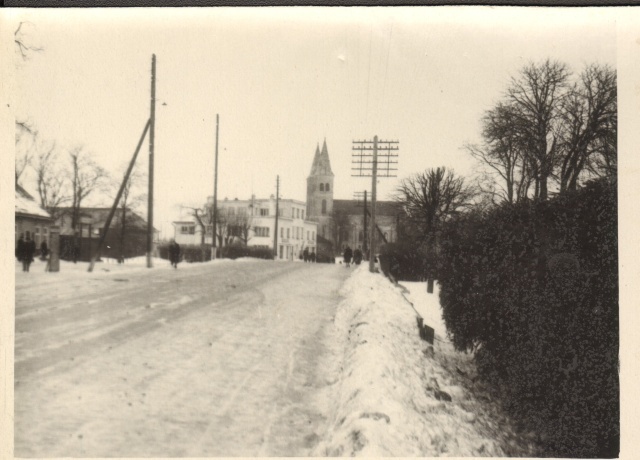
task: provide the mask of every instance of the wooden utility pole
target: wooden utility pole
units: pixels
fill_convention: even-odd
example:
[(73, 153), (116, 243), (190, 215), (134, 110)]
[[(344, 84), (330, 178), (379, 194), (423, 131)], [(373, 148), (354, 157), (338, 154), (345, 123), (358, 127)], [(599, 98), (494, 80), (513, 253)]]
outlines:
[(279, 206), (279, 174), (277, 177), (276, 204), (275, 217), (274, 242), (274, 259), (276, 259), (277, 261), (278, 255), (277, 246), (278, 238), (277, 236), (278, 232), (278, 228)]
[(378, 137), (374, 135), (373, 146), (372, 182), (371, 211), (371, 218), (370, 239), (369, 237), (371, 254), (369, 258), (369, 269), (372, 274), (375, 268), (375, 255), (376, 243), (375, 239), (376, 211), (377, 171), (378, 140)]
[(368, 240), (367, 235), (367, 216), (368, 212), (367, 205), (367, 192), (365, 189), (364, 194), (364, 221), (363, 242), (363, 252), (365, 255), (365, 257), (368, 257), (368, 249), (369, 245), (367, 243)]
[(140, 149), (150, 127), (150, 120), (148, 120), (146, 124), (131, 161), (126, 172), (121, 185), (108, 215), (99, 240), (97, 248), (91, 259), (88, 271), (92, 272), (94, 267), (96, 258), (100, 257), (101, 250), (109, 229), (113, 217), (124, 190), (129, 179)]
[(153, 227), (153, 212), (154, 164), (154, 156), (155, 100), (156, 72), (156, 57), (154, 53), (152, 56), (151, 83), (151, 102), (149, 128), (149, 157), (148, 190), (147, 243), (147, 268), (152, 268)]
[(214, 189), (213, 200), (212, 215), (213, 219), (212, 226), (212, 254), (211, 256), (212, 260), (216, 258), (216, 253), (217, 225), (217, 193), (218, 171), (218, 151), (219, 129), (219, 116), (220, 115), (216, 114), (216, 130), (215, 153), (214, 180)]
[[(353, 150), (359, 153), (352, 153), (352, 176), (361, 177), (372, 176), (371, 216), (369, 246), (370, 257), (369, 258), (369, 268), (370, 272), (374, 272), (375, 268), (376, 248), (375, 240), (377, 227), (376, 222), (376, 196), (377, 180), (378, 176), (383, 177), (396, 177), (394, 173), (397, 169), (397, 159), (398, 141), (379, 141), (376, 135), (372, 141), (353, 141)], [(383, 158), (380, 168), (380, 175), (379, 172), (379, 156)], [(382, 148), (379, 148), (379, 144), (384, 144)], [(383, 153), (379, 155), (379, 150)]]

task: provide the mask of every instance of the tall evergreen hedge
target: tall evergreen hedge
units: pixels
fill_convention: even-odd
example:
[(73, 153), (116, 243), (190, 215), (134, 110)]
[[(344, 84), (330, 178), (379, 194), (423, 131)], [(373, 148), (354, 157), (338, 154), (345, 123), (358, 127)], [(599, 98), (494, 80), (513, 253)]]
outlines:
[(545, 456), (580, 457), (616, 457), (619, 451), (619, 386), (618, 363), (619, 341), (617, 213), (616, 185), (602, 180), (592, 182), (582, 189), (545, 202), (502, 206), (484, 215), (469, 215), (449, 223), (441, 240), (439, 273), (440, 297), (444, 318), (456, 347), (461, 350), (475, 350), (480, 372), (500, 390), (500, 395), (515, 417), (540, 434), (541, 454)]

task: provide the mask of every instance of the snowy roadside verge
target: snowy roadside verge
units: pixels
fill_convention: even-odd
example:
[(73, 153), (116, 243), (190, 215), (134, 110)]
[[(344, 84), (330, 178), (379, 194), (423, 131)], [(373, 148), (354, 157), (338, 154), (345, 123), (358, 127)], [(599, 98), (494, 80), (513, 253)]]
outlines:
[[(474, 368), (470, 357), (456, 352), (443, 335), (443, 323), (435, 325), (437, 339), (433, 348), (419, 338), (415, 311), (399, 289), (379, 274), (370, 274), (365, 266), (359, 266), (345, 283), (341, 293), (344, 299), (338, 307), (334, 322), (341, 352), (341, 365), (337, 367), (332, 388), (333, 411), (328, 421), (328, 431), (313, 453), (320, 456), (525, 456), (531, 453), (517, 437), (495, 402), (479, 400), (478, 394), (488, 400), (479, 387), (476, 393), (470, 378)], [(439, 316), (437, 312), (424, 311), (420, 314), (426, 318)], [(434, 294), (429, 294), (430, 304), (422, 307), (433, 309)], [(425, 284), (414, 283), (423, 290)]]

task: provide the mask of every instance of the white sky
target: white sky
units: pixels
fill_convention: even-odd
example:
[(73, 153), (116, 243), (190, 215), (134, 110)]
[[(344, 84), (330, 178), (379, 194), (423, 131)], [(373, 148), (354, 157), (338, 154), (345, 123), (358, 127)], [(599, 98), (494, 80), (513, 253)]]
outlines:
[[(149, 113), (151, 54), (157, 55), (157, 84), (154, 224), (165, 231), (170, 229), (165, 223), (180, 216), (179, 204), (200, 205), (213, 193), (213, 168), (216, 114), (220, 114), (218, 197), (247, 198), (253, 193), (263, 197), (275, 193), (276, 174), (281, 176), (281, 196), (305, 200), (306, 182), (317, 143), (326, 138), (335, 178), (335, 198), (353, 198), (353, 192), (371, 188), (370, 179), (350, 177), (352, 140), (379, 138), (400, 140), (398, 179), (380, 179), (379, 199), (386, 199), (401, 177), (432, 167), (448, 166), (465, 175), (473, 174), (474, 164), (462, 146), (479, 140), (481, 115), (499, 99), (509, 80), (524, 64), (549, 58), (561, 60), (578, 73), (587, 62), (617, 64), (615, 15), (586, 9), (412, 7), (408, 8), (314, 8), (111, 10), (16, 10), (9, 16), (15, 21), (29, 21), (29, 38), (45, 49), (26, 62), (17, 62), (14, 114), (32, 121), (44, 139), (55, 140), (61, 148), (82, 145), (112, 171), (130, 159)], [(148, 150), (146, 142), (138, 159), (146, 169)]]

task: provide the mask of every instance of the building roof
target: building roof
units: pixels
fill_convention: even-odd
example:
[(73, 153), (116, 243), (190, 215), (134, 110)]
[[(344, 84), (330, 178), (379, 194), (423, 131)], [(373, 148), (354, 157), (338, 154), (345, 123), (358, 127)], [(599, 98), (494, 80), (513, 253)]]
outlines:
[[(101, 228), (106, 224), (106, 221), (111, 208), (101, 207), (80, 207), (80, 214), (91, 218), (91, 224), (96, 227)], [(147, 229), (147, 221), (129, 208), (127, 210), (127, 225), (130, 227), (142, 229)], [(121, 213), (121, 208), (117, 208), (115, 213), (111, 222), (111, 226), (120, 221)], [(60, 215), (64, 214), (68, 214), (72, 211), (72, 207), (59, 207)], [(158, 230), (154, 228), (156, 233)]]
[(322, 149), (321, 151), (318, 146), (317, 146), (310, 174), (310, 176), (321, 175), (325, 175), (332, 176), (334, 175), (331, 169), (330, 161), (327, 147), (325, 138)]
[(15, 213), (41, 218), (51, 219), (50, 214), (42, 208), (28, 192), (17, 183), (15, 185)]
[[(334, 213), (343, 213), (349, 215), (358, 215), (363, 214), (363, 201), (353, 200), (342, 200), (334, 199), (333, 204), (333, 209)], [(376, 215), (381, 216), (396, 216), (403, 213), (402, 206), (401, 204), (394, 201), (376, 201)], [(370, 208), (370, 201), (367, 206)]]

